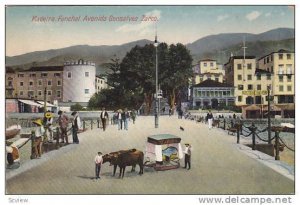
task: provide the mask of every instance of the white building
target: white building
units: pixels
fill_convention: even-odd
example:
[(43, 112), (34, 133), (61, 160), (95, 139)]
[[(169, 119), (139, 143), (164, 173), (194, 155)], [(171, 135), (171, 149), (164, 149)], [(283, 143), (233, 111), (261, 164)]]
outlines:
[(96, 70), (95, 63), (94, 63), (80, 59), (81, 60), (79, 60), (75, 62), (67, 62), (64, 64), (63, 81), (63, 102), (88, 102), (89, 100), (95, 92), (95, 82)]
[(103, 89), (108, 89), (109, 87), (107, 83), (107, 78), (105, 76), (101, 76), (97, 75), (95, 79), (95, 85), (96, 93), (98, 93)]

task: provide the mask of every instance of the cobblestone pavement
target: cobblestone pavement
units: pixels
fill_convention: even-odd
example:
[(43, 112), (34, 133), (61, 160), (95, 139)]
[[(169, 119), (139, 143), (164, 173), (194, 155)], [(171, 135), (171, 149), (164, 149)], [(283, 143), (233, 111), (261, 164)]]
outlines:
[[(42, 156), (43, 159), (32, 160), (26, 163), (26, 168), (15, 176), (7, 174), (6, 189), (6, 194), (294, 194), (294, 181), (282, 175), (240, 151), (230, 138), (233, 138), (216, 128), (209, 130), (205, 124), (167, 116), (161, 116), (158, 129), (154, 129), (154, 116), (144, 117), (139, 116), (135, 124), (130, 123), (128, 131), (118, 130), (116, 126), (110, 125), (105, 132), (100, 129), (89, 130), (79, 135), (80, 145), (70, 145), (57, 151), (48, 153)], [(93, 180), (94, 174), (94, 157), (98, 151), (106, 153), (123, 149), (135, 148), (144, 151), (147, 136), (160, 133), (167, 133), (176, 135), (182, 138), (182, 143), (189, 142), (193, 145), (192, 160), (192, 170), (186, 170), (182, 168), (166, 171), (157, 172), (147, 168), (142, 176), (138, 175), (138, 165), (135, 173), (131, 173), (128, 166), (123, 179), (118, 179), (117, 175), (112, 177), (112, 167), (107, 164), (103, 164), (101, 172), (101, 180)], [(179, 130), (180, 126), (184, 127), (184, 131)]]

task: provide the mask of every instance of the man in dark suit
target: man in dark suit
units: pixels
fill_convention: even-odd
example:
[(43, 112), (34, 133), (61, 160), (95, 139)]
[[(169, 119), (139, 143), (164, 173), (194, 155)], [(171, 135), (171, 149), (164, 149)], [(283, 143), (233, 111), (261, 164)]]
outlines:
[(103, 131), (105, 131), (106, 127), (106, 122), (108, 118), (108, 114), (105, 109), (103, 106), (102, 111), (100, 115), (100, 116), (102, 123), (103, 127)]

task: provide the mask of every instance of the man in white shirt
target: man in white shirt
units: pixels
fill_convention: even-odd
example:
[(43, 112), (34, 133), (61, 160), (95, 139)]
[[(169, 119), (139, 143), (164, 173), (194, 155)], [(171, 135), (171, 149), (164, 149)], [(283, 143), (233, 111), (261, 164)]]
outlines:
[(187, 168), (188, 170), (191, 169), (191, 154), (192, 148), (190, 144), (186, 143), (185, 146), (186, 146), (185, 149), (184, 153), (185, 155), (185, 164), (184, 168)]
[(81, 123), (80, 118), (78, 114), (79, 113), (75, 111), (71, 114), (74, 118), (74, 119), (72, 123), (72, 131), (73, 139), (73, 143), (78, 144), (79, 144), (78, 134), (77, 133), (79, 129), (80, 127), (81, 129)]
[(96, 156), (94, 162), (95, 160), (95, 169), (96, 179), (100, 179), (100, 174), (101, 166), (103, 162), (102, 154), (103, 153), (99, 152), (98, 153)]

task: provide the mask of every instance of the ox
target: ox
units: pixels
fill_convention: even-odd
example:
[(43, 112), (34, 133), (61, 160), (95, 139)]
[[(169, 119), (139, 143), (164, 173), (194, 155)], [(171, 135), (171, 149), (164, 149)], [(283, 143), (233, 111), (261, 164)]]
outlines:
[(114, 166), (113, 176), (115, 176), (115, 174), (117, 166), (121, 167), (120, 168), (120, 172), (119, 177), (122, 178), (124, 177), (124, 174), (126, 166), (132, 166), (132, 170), (130, 171), (135, 171), (135, 167), (137, 163), (138, 164), (140, 168), (139, 174), (142, 175), (143, 173), (143, 169), (144, 153), (141, 151), (134, 149), (130, 149), (132, 150), (123, 150), (116, 152), (112, 152), (103, 156), (103, 163), (107, 162), (111, 162), (109, 163)]

